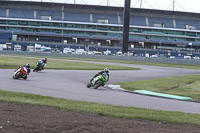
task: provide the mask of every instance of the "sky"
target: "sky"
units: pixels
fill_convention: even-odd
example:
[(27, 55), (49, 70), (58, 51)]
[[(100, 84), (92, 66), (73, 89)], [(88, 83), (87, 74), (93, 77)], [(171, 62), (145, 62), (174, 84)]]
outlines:
[[(175, 1), (174, 8), (175, 11), (179, 11), (190, 12), (200, 13), (200, 0), (131, 0), (131, 7), (134, 8), (140, 8), (140, 6), (143, 8), (147, 9), (151, 9), (168, 10), (173, 10), (173, 1)], [(65, 3), (70, 3), (82, 4), (93, 5), (97, 5), (108, 6), (106, 5), (113, 6), (118, 6), (123, 7), (124, 5), (124, 1), (126, 0), (17, 0), (20, 1), (37, 1), (48, 2)]]

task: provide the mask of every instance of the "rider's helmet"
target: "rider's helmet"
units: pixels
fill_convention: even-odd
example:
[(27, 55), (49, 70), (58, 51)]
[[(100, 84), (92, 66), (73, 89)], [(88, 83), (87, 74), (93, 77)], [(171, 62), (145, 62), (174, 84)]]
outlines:
[(44, 58), (45, 61), (47, 61), (47, 58)]
[(26, 68), (30, 69), (28, 68), (30, 68), (30, 64), (26, 64), (26, 66), (25, 64)]
[(109, 73), (109, 69), (107, 67), (106, 69), (105, 67), (104, 72)]
[(47, 62), (47, 58), (42, 59), (43, 62), (46, 63)]

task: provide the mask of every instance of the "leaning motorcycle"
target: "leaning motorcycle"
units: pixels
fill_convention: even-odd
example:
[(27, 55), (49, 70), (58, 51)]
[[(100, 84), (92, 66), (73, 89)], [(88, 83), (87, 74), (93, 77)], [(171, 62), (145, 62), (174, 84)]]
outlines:
[(46, 65), (45, 63), (44, 65), (44, 63), (40, 61), (41, 62), (37, 62), (33, 71), (33, 72), (37, 72), (43, 70)]
[[(27, 78), (27, 70), (24, 66), (23, 68), (20, 68), (16, 70), (13, 76), (13, 79), (17, 79), (22, 78), (26, 80)], [(23, 71), (22, 72), (22, 70), (23, 70)]]
[(88, 88), (93, 87), (95, 89), (96, 89), (101, 86), (104, 86), (105, 84), (108, 80), (108, 75), (104, 73), (103, 74), (98, 76), (93, 79), (94, 80), (89, 79), (89, 83), (88, 81), (87, 86)]

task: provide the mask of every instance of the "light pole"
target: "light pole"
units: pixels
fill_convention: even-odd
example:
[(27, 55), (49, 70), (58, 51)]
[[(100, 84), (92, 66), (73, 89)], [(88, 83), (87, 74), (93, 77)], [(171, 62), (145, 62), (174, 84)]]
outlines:
[(125, 2), (124, 11), (124, 16), (123, 31), (123, 38), (122, 42), (123, 40), (122, 48), (122, 52), (123, 54), (128, 52), (128, 48), (129, 38), (129, 25), (130, 21), (129, 23), (130, 17), (130, 13), (131, 9), (130, 8), (131, 0), (125, 0), (124, 4)]

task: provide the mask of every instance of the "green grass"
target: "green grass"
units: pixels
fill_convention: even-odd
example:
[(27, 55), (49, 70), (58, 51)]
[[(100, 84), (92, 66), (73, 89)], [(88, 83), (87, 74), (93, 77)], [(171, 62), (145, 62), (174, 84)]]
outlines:
[(111, 62), (116, 63), (131, 64), (141, 65), (156, 66), (167, 67), (180, 68), (195, 69), (199, 70), (200, 68), (200, 64), (183, 64), (167, 63), (152, 62), (138, 61), (127, 61), (115, 60), (111, 60), (95, 59), (90, 59), (80, 58), (76, 58), (60, 57), (47, 57), (50, 58), (64, 59), (75, 60), (80, 60), (89, 61), (104, 62)]
[[(180, 68), (195, 69), (199, 70), (200, 68), (200, 64), (181, 64), (165, 63), (152, 62), (148, 62), (140, 61), (142, 62), (136, 61), (127, 61), (113, 60), (109, 60), (97, 59), (93, 59), (77, 58), (61, 57), (47, 57), (49, 58), (56, 59), (60, 59), (75, 60), (91, 61), (102, 62), (106, 62), (121, 63), (130, 64), (145, 65), (154, 66), (169, 67)], [(44, 58), (44, 56), (33, 56), (35, 57)], [(22, 57), (25, 55), (16, 55), (18, 56), (22, 56)], [(11, 56), (16, 56), (14, 55), (8, 55)], [(34, 57), (32, 56), (27, 56), (30, 57)]]
[(177, 95), (181, 96), (192, 97), (192, 98), (200, 100), (200, 75), (190, 75), (188, 76), (183, 76), (167, 78), (156, 79), (148, 80), (137, 81), (123, 82), (117, 83), (115, 84), (121, 85), (122, 88), (133, 91), (136, 90), (147, 90), (161, 93)]
[(155, 121), (165, 123), (186, 124), (200, 125), (200, 115), (196, 114), (183, 113), (179, 112), (158, 111), (154, 110), (143, 109), (131, 107), (127, 107), (110, 105), (94, 103), (76, 101), (50, 97), (23, 93), (12, 92), (0, 90), (0, 101), (12, 103), (28, 104), (52, 107), (62, 109), (67, 111), (86, 112), (91, 113), (108, 116), (122, 118), (126, 118), (133, 119), (131, 118), (137, 119), (141, 119)]
[[(122, 66), (110, 65), (103, 64), (85, 63), (76, 62), (60, 60), (53, 60), (53, 59), (48, 61), (46, 69), (56, 69), (73, 70), (103, 70), (105, 68), (109, 68), (111, 70), (139, 70), (139, 68), (126, 67)], [(34, 68), (35, 65), (38, 60), (38, 59), (29, 58), (25, 58), (20, 56), (19, 57), (5, 56), (0, 56), (0, 68), (12, 69), (16, 69), (19, 66), (24, 65), (28, 63), (31, 65), (31, 68)]]
[[(118, 106), (101, 104), (68, 100), (49, 97), (30, 94), (12, 92), (0, 90), (0, 101), (7, 102), (16, 103), (37, 105), (44, 106), (53, 107), (61, 109), (68, 111), (72, 111), (93, 113), (101, 115), (123, 118), (134, 118), (139, 119), (150, 120), (160, 122), (182, 124), (189, 124), (200, 125), (200, 114), (193, 114), (177, 112), (173, 112), (152, 110), (129, 107)], [(200, 84), (200, 80), (199, 75), (190, 75), (192, 76), (187, 76), (162, 79), (146, 80), (147, 81), (126, 82), (120, 83), (122, 87), (130, 90), (141, 89), (149, 90), (150, 89), (153, 91), (186, 96), (193, 97), (200, 100), (199, 94), (200, 94), (198, 87)], [(73, 69), (80, 70), (78, 69), (91, 70), (95, 70), (102, 69), (106, 67), (110, 68), (112, 70), (132, 70), (138, 68), (120, 67), (122, 66), (105, 65), (86, 63), (82, 63), (67, 61), (53, 60), (49, 60), (46, 68), (53, 69)], [(25, 58), (21, 57), (0, 56), (0, 68), (16, 68), (21, 65), (28, 63), (30, 63), (33, 68), (38, 59)], [(109, 62), (124, 63), (133, 64), (161, 66), (175, 67), (184, 68), (199, 69), (198, 65), (185, 65), (187, 66), (176, 64), (149, 63), (142, 62), (122, 61), (101, 60), (87, 59), (82, 59), (80, 60), (94, 61)], [(62, 58), (65, 59), (79, 60), (81, 59), (69, 58)]]

